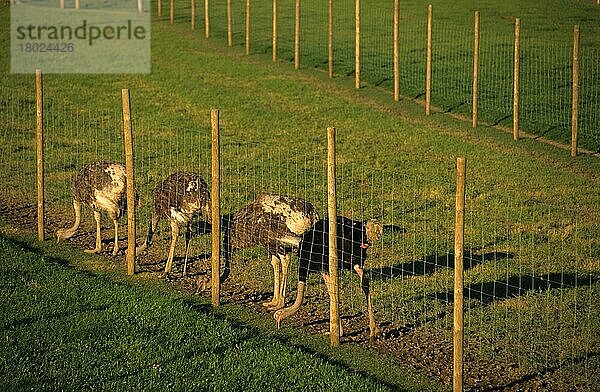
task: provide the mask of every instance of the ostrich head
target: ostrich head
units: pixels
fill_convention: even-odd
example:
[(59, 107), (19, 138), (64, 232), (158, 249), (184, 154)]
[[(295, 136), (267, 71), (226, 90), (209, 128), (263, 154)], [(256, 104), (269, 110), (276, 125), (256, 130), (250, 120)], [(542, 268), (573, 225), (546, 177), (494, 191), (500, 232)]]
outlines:
[(72, 229), (68, 228), (64, 228), (56, 231), (57, 243), (59, 243), (64, 240), (71, 238), (74, 234), (74, 232)]
[(382, 237), (383, 231), (383, 227), (382, 223), (374, 219), (370, 219), (365, 222), (366, 229), (367, 239), (370, 245), (372, 245), (376, 242)]

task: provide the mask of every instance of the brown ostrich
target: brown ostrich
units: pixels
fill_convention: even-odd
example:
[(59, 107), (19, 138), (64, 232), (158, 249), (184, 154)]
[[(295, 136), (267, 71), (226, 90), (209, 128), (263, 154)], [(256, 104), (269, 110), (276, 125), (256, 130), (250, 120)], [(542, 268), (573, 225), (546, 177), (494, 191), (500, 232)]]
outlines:
[(187, 274), (188, 251), (192, 232), (191, 226), (194, 219), (204, 217), (209, 224), (211, 220), (211, 211), (210, 207), (211, 201), (207, 184), (203, 178), (196, 174), (187, 172), (175, 172), (167, 177), (163, 182), (156, 186), (152, 192), (153, 205), (151, 222), (148, 227), (148, 232), (144, 244), (138, 247), (138, 251), (143, 251), (151, 245), (153, 236), (159, 222), (163, 218), (169, 221), (172, 232), (172, 239), (165, 269), (165, 273), (171, 273), (177, 238), (179, 234), (179, 224), (186, 225), (185, 240), (185, 257), (183, 275)]
[(96, 223), (96, 244), (94, 249), (84, 251), (91, 253), (97, 253), (101, 251), (101, 211), (105, 211), (113, 222), (114, 226), (114, 245), (112, 254), (116, 255), (119, 251), (118, 238), (119, 219), (126, 210), (127, 205), (126, 198), (126, 168), (121, 164), (106, 160), (93, 162), (79, 170), (73, 177), (71, 188), (75, 217), (75, 221), (72, 227), (64, 229), (60, 229), (56, 232), (57, 242), (71, 238), (78, 230), (81, 220), (81, 204), (87, 205), (93, 210)]
[[(336, 222), (337, 226), (337, 237), (338, 269), (353, 271), (358, 274), (367, 305), (370, 333), (370, 340), (372, 340), (380, 333), (376, 324), (373, 312), (369, 287), (369, 277), (363, 270), (367, 255), (367, 249), (382, 236), (383, 227), (378, 220), (356, 221), (343, 217), (338, 217)], [(296, 313), (299, 309), (303, 302), (306, 283), (310, 272), (321, 272), (329, 294), (330, 290), (329, 271), (329, 219), (326, 218), (317, 222), (311, 230), (303, 234), (299, 246), (299, 263), (297, 296), (295, 302), (292, 306), (278, 310), (274, 315), (278, 329), (282, 320)]]
[(274, 281), (273, 300), (262, 304), (272, 310), (280, 309), (285, 306), (285, 298), (288, 269), (291, 258), (291, 253), (297, 249), (302, 234), (309, 229), (319, 218), (316, 210), (311, 203), (299, 198), (268, 194), (260, 196), (247, 206), (234, 214), (230, 219), (224, 219), (224, 245), (225, 267), (221, 280), (225, 280), (229, 274), (232, 255), (235, 250), (258, 246), (264, 247), (269, 255), (273, 267)]

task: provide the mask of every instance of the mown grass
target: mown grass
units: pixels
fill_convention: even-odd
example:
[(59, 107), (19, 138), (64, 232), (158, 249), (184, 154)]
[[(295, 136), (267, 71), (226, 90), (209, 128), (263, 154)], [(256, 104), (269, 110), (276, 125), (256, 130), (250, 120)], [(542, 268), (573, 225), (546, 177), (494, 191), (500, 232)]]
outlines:
[[(585, 366), (598, 348), (598, 275), (600, 270), (598, 160), (587, 155), (570, 160), (565, 151), (529, 140), (513, 143), (510, 135), (485, 127), (474, 129), (443, 114), (424, 119), (421, 108), (411, 100), (392, 103), (389, 92), (369, 87), (356, 92), (346, 77), (330, 81), (325, 74), (304, 70), (295, 74), (288, 65), (270, 65), (270, 56), (244, 57), (237, 48), (229, 50), (219, 41), (201, 39), (201, 31), (192, 32), (184, 21), (172, 27), (161, 21), (153, 25), (153, 73), (149, 75), (52, 75), (45, 77), (47, 100), (47, 182), (49, 237), (53, 229), (70, 224), (69, 178), (75, 169), (90, 160), (108, 157), (122, 161), (120, 88), (131, 88), (133, 100), (137, 186), (143, 198), (139, 213), (141, 232), (149, 215), (149, 190), (172, 170), (196, 170), (209, 179), (210, 144), (208, 114), (211, 107), (222, 109), (223, 212), (231, 212), (264, 191), (292, 194), (309, 199), (325, 214), (325, 127), (338, 127), (339, 212), (358, 219), (377, 217), (402, 229), (385, 234), (383, 241), (371, 250), (368, 267), (373, 275), (373, 297), (378, 319), (411, 328), (436, 327), (450, 338), (452, 297), (454, 170), (456, 156), (468, 157), (467, 229), (467, 348), (486, 360), (517, 364), (523, 376), (572, 367), (569, 380), (584, 386), (592, 368)], [(35, 205), (32, 78), (28, 75), (3, 75), (2, 114), (6, 120), (2, 135), (2, 196), (6, 204)], [(232, 278), (251, 290), (268, 292), (271, 286), (270, 267), (261, 253), (249, 252), (237, 254)], [(342, 313), (355, 314), (365, 307), (354, 276), (342, 274)], [(208, 252), (207, 240), (194, 241), (193, 255)], [(322, 286), (314, 276), (309, 291)], [(163, 260), (167, 249), (160, 249), (154, 257)], [(84, 233), (92, 228), (88, 211)], [(3, 48), (8, 46), (7, 36), (2, 35)]]
[(291, 347), (282, 340), (262, 335), (256, 328), (225, 319), (222, 312), (214, 311), (206, 299), (165, 290), (153, 284), (116, 279), (106, 272), (85, 270), (73, 267), (73, 260), (65, 260), (3, 233), (0, 237), (0, 253), (4, 261), (0, 269), (0, 306), (3, 316), (0, 322), (0, 390), (98, 390), (306, 390), (382, 390), (440, 388), (428, 383), (410, 385), (401, 380), (394, 386), (364, 374), (357, 374), (311, 350)]
[[(581, 29), (580, 78), (580, 146), (596, 151), (600, 148), (600, 136), (598, 132), (598, 89), (600, 49), (596, 39), (600, 22), (594, 1), (555, 0), (542, 4), (534, 1), (480, 2), (465, 0), (456, 2), (411, 0), (400, 2), (399, 47), (400, 91), (403, 96), (424, 98), (426, 67), (426, 17), (428, 4), (433, 6), (432, 43), (433, 50), (432, 100), (442, 111), (471, 116), (472, 101), (474, 13), (480, 10), (480, 65), (478, 111), (480, 120), (512, 128), (513, 63), (514, 18), (521, 18), (520, 105), (520, 126), (525, 132), (566, 143), (570, 143), (571, 117), (571, 91), (573, 28), (577, 24)], [(393, 90), (393, 2), (378, 0), (362, 0), (361, 8), (361, 80)], [(301, 3), (301, 67), (328, 70), (328, 3), (306, 0)], [(334, 73), (340, 77), (354, 76), (355, 1), (351, 0), (334, 1)], [(272, 1), (251, 3), (251, 50), (253, 54), (272, 53)], [(294, 62), (294, 2), (281, 2), (278, 6), (278, 58), (282, 61)], [(226, 45), (227, 27), (225, 3), (211, 2), (209, 12), (212, 37), (219, 39)], [(245, 1), (232, 2), (233, 46), (245, 46)], [(182, 25), (190, 25), (190, 6), (188, 1), (176, 2), (175, 21)], [(196, 13), (198, 34), (204, 32), (204, 7), (198, 3)], [(163, 5), (163, 20), (169, 19), (168, 6)]]

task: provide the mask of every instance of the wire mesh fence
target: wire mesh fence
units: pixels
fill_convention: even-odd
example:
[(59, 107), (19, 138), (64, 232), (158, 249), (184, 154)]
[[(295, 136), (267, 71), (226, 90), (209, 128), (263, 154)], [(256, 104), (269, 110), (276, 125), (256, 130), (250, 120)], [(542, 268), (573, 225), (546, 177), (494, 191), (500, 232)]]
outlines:
[(35, 96), (30, 94), (1, 86), (0, 90), (3, 97), (1, 111), (3, 119), (2, 140), (2, 183), (5, 184), (3, 195), (6, 199), (12, 201), (13, 208), (24, 214), (35, 211), (27, 209), (36, 204), (35, 171), (35, 166), (31, 166), (31, 161), (35, 159), (35, 151), (36, 103)]
[[(564, 142), (570, 140), (571, 114), (571, 88), (572, 70), (570, 66), (557, 66), (557, 64), (570, 64), (572, 56), (572, 48), (567, 44), (549, 46), (524, 39), (522, 45), (522, 84), (523, 88), (522, 99), (522, 110), (521, 117), (524, 129), (538, 129), (539, 136), (544, 136)], [(532, 61), (530, 56), (535, 56)]]
[[(571, 143), (572, 62), (573, 36), (568, 34), (548, 42), (540, 38), (539, 29), (528, 31), (527, 21), (524, 21), (521, 50), (520, 121), (522, 130), (537, 137), (543, 137), (563, 143)], [(473, 24), (467, 29), (445, 15), (438, 15), (434, 12), (432, 27), (432, 104), (445, 111), (471, 116), (473, 70)], [(478, 117), (491, 124), (509, 127), (513, 116), (512, 106), (514, 21), (481, 14)], [(363, 0), (360, 4), (360, 18), (361, 80), (373, 85), (393, 89), (393, 3), (374, 0)], [(399, 16), (399, 65), (400, 93), (407, 97), (424, 98), (426, 86), (426, 8), (420, 13), (411, 7), (400, 5)], [(593, 108), (600, 106), (598, 99), (598, 50), (591, 36), (582, 33), (580, 76), (579, 146), (596, 153), (600, 148), (597, 113)], [(300, 6), (300, 65), (305, 68), (327, 68), (328, 6), (325, 1), (303, 0)], [(350, 76), (355, 74), (355, 0), (342, 0), (333, 3), (333, 62), (335, 75)], [(273, 1), (263, 1), (250, 3), (250, 46), (252, 54), (271, 53), (273, 46)], [(294, 62), (294, 35), (295, 7), (293, 1), (278, 1), (276, 6), (277, 52), (279, 60)], [(211, 36), (225, 40), (228, 34), (226, 5), (225, 1), (208, 1)], [(246, 3), (242, 1), (231, 1), (233, 46), (245, 46)], [(178, 23), (190, 23), (190, 2), (178, 0), (175, 4)], [(201, 31), (205, 26), (204, 3), (196, 0), (198, 27)]]
[[(598, 383), (599, 311), (598, 238), (598, 194), (576, 177), (561, 184), (546, 180), (557, 173), (535, 173), (515, 163), (511, 174), (490, 174), (486, 167), (506, 163), (475, 159), (468, 167), (465, 267), (465, 328), (467, 385), (474, 389), (510, 386), (534, 377), (550, 382), (555, 389), (593, 389)], [(383, 237), (369, 248), (366, 267), (377, 321), (382, 331), (379, 347), (396, 348), (398, 357), (410, 355), (431, 372), (446, 379), (450, 373), (454, 255), (454, 157), (380, 157), (375, 150), (360, 155), (341, 142), (338, 158), (338, 214), (359, 221), (374, 218), (383, 223)], [(299, 197), (313, 204), (321, 217), (327, 216), (327, 187), (325, 141), (302, 141), (286, 129), (269, 130), (243, 129), (223, 114), (221, 147), (221, 208), (224, 217), (239, 211), (263, 193)], [(47, 238), (73, 221), (71, 175), (89, 162), (105, 159), (124, 162), (121, 109), (99, 110), (54, 100), (51, 95), (45, 101)], [(204, 122), (180, 112), (167, 123), (151, 118), (138, 118), (134, 112), (134, 147), (137, 190), (141, 199), (137, 210), (138, 242), (143, 240), (152, 211), (152, 189), (174, 171), (191, 171), (211, 183), (210, 164), (211, 143), (208, 112)], [(29, 92), (0, 87), (2, 173), (1, 210), (11, 221), (35, 230), (35, 95)], [(570, 45), (539, 44), (524, 37), (522, 122), (553, 136), (570, 128), (570, 69), (566, 66), (572, 54)], [(452, 26), (437, 23), (433, 34), (449, 56), (438, 55), (434, 75), (454, 75), (434, 84), (434, 95), (445, 110), (468, 113), (470, 100), (472, 32), (452, 30)], [(496, 123), (507, 122), (510, 109), (512, 46), (510, 22), (496, 38), (488, 38), (482, 28), (480, 107)], [(266, 251), (258, 247), (236, 252), (224, 294), (228, 300), (258, 305), (271, 297), (274, 277)], [(414, 23), (401, 23), (401, 85), (406, 95), (419, 96), (424, 92), (424, 40), (408, 39), (409, 34), (424, 35), (424, 21), (415, 16)], [(354, 271), (340, 273), (341, 315), (346, 339), (363, 341), (367, 330), (364, 295)], [(319, 333), (328, 330), (328, 293), (320, 275), (314, 272), (309, 279), (305, 304), (298, 317), (288, 322)], [(210, 241), (198, 225), (190, 250), (189, 278), (180, 278), (184, 241), (178, 241), (175, 275), (187, 287), (197, 291), (196, 279), (210, 274)], [(378, 54), (391, 52), (391, 42), (381, 39), (384, 28), (374, 37), (366, 37), (362, 44), (380, 45), (378, 50), (364, 49), (363, 75), (373, 84), (389, 84), (391, 62)], [(307, 33), (301, 65), (326, 67), (326, 28), (311, 42), (311, 17), (326, 21), (326, 10), (318, 6), (303, 14), (302, 25)], [(336, 73), (352, 74), (354, 14), (338, 4), (336, 29), (349, 31), (336, 44)], [(593, 127), (597, 120), (594, 51), (583, 56), (582, 91), (582, 127)], [(170, 230), (164, 222), (152, 248), (138, 255), (139, 271), (163, 271), (167, 257)], [(269, 53), (271, 35), (269, 30), (271, 2), (261, 2), (252, 12), (253, 33), (265, 38), (251, 41), (253, 53)], [(221, 3), (210, 2), (211, 34), (225, 37), (226, 16)], [(92, 212), (84, 210), (83, 226), (74, 242), (87, 250), (95, 239)], [(244, 46), (241, 2), (233, 2), (234, 45)], [(280, 58), (293, 59), (293, 44), (289, 28), (280, 28)], [(375, 7), (365, 10), (364, 32), (370, 19), (391, 23), (389, 15)], [(297, 288), (298, 260), (293, 256), (287, 291)], [(277, 7), (283, 15), (278, 22), (291, 25), (291, 5)], [(598, 137), (582, 131), (582, 138), (596, 144)], [(190, 21), (178, 15), (177, 24)], [(403, 15), (403, 21), (413, 20), (411, 15)], [(104, 220), (103, 237), (109, 229)], [(202, 21), (201, 9), (195, 14)]]
[[(485, 119), (495, 124), (499, 124), (510, 127), (512, 123), (513, 101), (513, 24), (509, 23), (502, 24), (502, 31), (496, 31), (490, 32), (485, 26), (493, 22), (498, 30), (498, 22), (486, 17), (482, 18), (480, 58), (479, 97), (478, 102), (481, 112)], [(467, 81), (471, 81), (472, 77), (466, 77)], [(520, 114), (520, 118), (527, 117)], [(527, 130), (536, 128), (523, 128)]]
[[(475, 161), (468, 169), (465, 265), (465, 328), (467, 384), (476, 388), (484, 380), (501, 386), (535, 375), (559, 374), (564, 385), (568, 383), (584, 388), (593, 386), (598, 343), (598, 315), (597, 215), (590, 208), (598, 204), (598, 194), (579, 185), (578, 180), (548, 188), (544, 172), (533, 175), (523, 167), (507, 178), (487, 177), (486, 163)], [(452, 338), (453, 275), (454, 159), (424, 160), (406, 155), (392, 164), (381, 161), (376, 152), (358, 157), (343, 141), (343, 132), (338, 157), (338, 215), (358, 221), (374, 218), (383, 223), (383, 237), (369, 248), (366, 266), (376, 319), (383, 333), (379, 344), (391, 347), (418, 340), (418, 350), (410, 354), (425, 361), (430, 355), (449, 358)], [(238, 212), (262, 194), (297, 196), (313, 204), (321, 217), (327, 216), (327, 187), (324, 141), (289, 149), (295, 138), (284, 129), (253, 136), (228, 123), (226, 113), (222, 122), (221, 159), (222, 163), (221, 204), (223, 217)], [(50, 99), (45, 99), (47, 238), (53, 236), (56, 229), (69, 226), (74, 219), (70, 187), (72, 174), (90, 161), (105, 159), (124, 161), (121, 112), (76, 107)], [(151, 190), (173, 171), (196, 172), (210, 184), (210, 132), (208, 123), (181, 116), (169, 124), (162, 124), (151, 118), (136, 118), (134, 111), (134, 147), (137, 190), (141, 198), (138, 208), (138, 243), (142, 243), (152, 210)], [(3, 88), (2, 171), (2, 212), (35, 231), (35, 167), (33, 94)], [(222, 292), (226, 299), (251, 304), (266, 303), (272, 294), (274, 279), (268, 253), (259, 246), (234, 252), (230, 277)], [(340, 313), (346, 339), (362, 341), (368, 332), (365, 298), (355, 272), (349, 271), (340, 274)], [(328, 330), (328, 294), (320, 274), (310, 274), (305, 302), (299, 316), (283, 323), (321, 332)], [(210, 238), (196, 226), (189, 253), (189, 276), (175, 279), (197, 291), (196, 280), (210, 274)], [(138, 255), (138, 271), (163, 271), (171, 232), (164, 222), (151, 249)], [(94, 225), (90, 210), (84, 210), (82, 228), (73, 243), (88, 250), (94, 242)], [(288, 282), (288, 302), (297, 284), (298, 259), (293, 255)], [(180, 240), (175, 252), (175, 278), (181, 274), (185, 241)], [(451, 362), (434, 363), (439, 376), (448, 377)], [(103, 238), (108, 239), (108, 224), (103, 220)], [(494, 380), (489, 369), (504, 372)]]
[[(202, 126), (182, 115), (181, 121), (171, 125), (160, 124), (155, 119), (137, 118), (133, 112), (133, 143), (135, 163), (136, 188), (140, 199), (136, 222), (138, 247), (144, 242), (149, 231), (156, 203), (155, 196), (158, 189), (162, 189), (163, 183), (170, 175), (183, 172), (198, 176), (208, 184), (211, 176), (210, 168), (211, 150), (210, 128), (206, 125)], [(193, 269), (196, 261), (210, 260), (210, 236), (204, 224), (209, 221), (200, 205), (197, 210), (190, 221), (184, 221), (183, 214), (170, 212), (168, 208), (164, 213), (159, 215), (159, 222), (150, 247), (137, 254), (139, 271), (165, 271), (165, 262), (168, 258), (173, 231), (169, 222), (175, 221), (179, 227), (179, 234), (174, 253), (175, 271), (182, 271), (185, 249), (186, 228), (189, 224), (193, 229), (194, 234), (189, 243), (190, 247), (188, 253), (190, 257), (188, 267)], [(189, 189), (189, 184), (185, 183), (176, 188), (175, 192), (184, 192)], [(175, 194), (171, 203), (173, 209), (182, 207)]]

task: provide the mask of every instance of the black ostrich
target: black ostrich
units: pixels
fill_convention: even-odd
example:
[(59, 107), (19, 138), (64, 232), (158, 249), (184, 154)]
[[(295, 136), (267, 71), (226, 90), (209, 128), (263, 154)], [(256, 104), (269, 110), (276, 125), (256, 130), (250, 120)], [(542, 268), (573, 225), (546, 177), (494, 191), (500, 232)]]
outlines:
[[(374, 318), (369, 288), (369, 275), (365, 274), (363, 268), (366, 260), (368, 247), (381, 237), (383, 230), (381, 223), (375, 220), (359, 221), (354, 221), (345, 217), (337, 217), (337, 239), (338, 269), (354, 271), (359, 275), (362, 290), (366, 298), (369, 321), (370, 341), (380, 334)], [(299, 247), (299, 263), (297, 297), (293, 305), (275, 312), (274, 318), (279, 329), (282, 320), (296, 313), (302, 305), (306, 283), (310, 272), (321, 272), (329, 293), (329, 219), (326, 218), (317, 222), (312, 229), (302, 236)]]
[(273, 300), (262, 304), (272, 310), (280, 309), (285, 306), (285, 297), (288, 272), (292, 252), (298, 248), (301, 236), (305, 232), (319, 219), (317, 211), (311, 203), (299, 198), (277, 195), (266, 194), (260, 196), (247, 206), (234, 214), (230, 219), (223, 219), (225, 268), (220, 281), (225, 281), (229, 273), (232, 256), (235, 250), (258, 246), (264, 247), (271, 258), (274, 276), (274, 283)]
[(96, 244), (94, 249), (84, 251), (91, 253), (97, 253), (101, 251), (101, 211), (105, 211), (114, 223), (114, 245), (112, 254), (116, 255), (119, 251), (118, 238), (119, 219), (126, 210), (127, 205), (126, 198), (126, 168), (121, 164), (106, 160), (93, 162), (81, 169), (73, 176), (71, 188), (75, 217), (75, 221), (72, 227), (64, 229), (60, 229), (56, 232), (57, 242), (71, 238), (77, 231), (80, 225), (81, 217), (81, 204), (87, 205), (93, 210), (96, 223)]
[(161, 219), (168, 219), (172, 232), (172, 239), (165, 269), (165, 273), (170, 273), (172, 269), (175, 248), (180, 224), (186, 225), (185, 240), (185, 257), (183, 274), (187, 275), (187, 267), (189, 244), (191, 238), (193, 218), (199, 218), (204, 217), (209, 224), (211, 220), (211, 200), (207, 184), (199, 175), (187, 172), (175, 172), (167, 177), (164, 181), (155, 187), (152, 192), (153, 205), (151, 222), (149, 223), (147, 236), (144, 244), (138, 247), (138, 251), (143, 251), (151, 245), (153, 236), (158, 224)]

